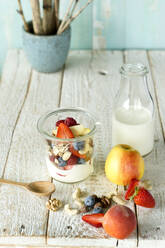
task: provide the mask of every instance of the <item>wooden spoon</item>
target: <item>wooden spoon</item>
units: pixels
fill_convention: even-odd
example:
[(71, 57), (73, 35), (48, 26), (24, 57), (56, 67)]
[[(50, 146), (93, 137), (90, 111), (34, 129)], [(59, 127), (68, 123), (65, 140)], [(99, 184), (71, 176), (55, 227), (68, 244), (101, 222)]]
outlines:
[(15, 185), (22, 187), (39, 196), (45, 196), (49, 195), (55, 191), (55, 185), (52, 183), (48, 181), (37, 181), (29, 183), (16, 182), (14, 181), (4, 179), (0, 179), (0, 183)]

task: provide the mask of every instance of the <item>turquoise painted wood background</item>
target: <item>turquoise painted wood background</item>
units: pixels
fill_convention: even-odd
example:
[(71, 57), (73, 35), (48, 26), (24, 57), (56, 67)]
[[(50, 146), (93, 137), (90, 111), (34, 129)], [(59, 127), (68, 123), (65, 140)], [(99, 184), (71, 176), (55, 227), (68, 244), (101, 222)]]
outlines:
[[(160, 49), (165, 48), (165, 33), (164, 29), (165, 21), (165, 0), (94, 0), (92, 5), (90, 5), (72, 25), (72, 36), (71, 49), (114, 49), (137, 48), (147, 48)], [(17, 5), (17, 0), (1, 0), (0, 11), (0, 72), (2, 69), (3, 64), (6, 54), (8, 48), (21, 48), (21, 30), (22, 22), (20, 16), (16, 13)], [(22, 0), (25, 12), (26, 18), (31, 20), (31, 13), (29, 0)], [(63, 14), (69, 0), (61, 0), (61, 15)], [(83, 5), (88, 0), (81, 0)]]

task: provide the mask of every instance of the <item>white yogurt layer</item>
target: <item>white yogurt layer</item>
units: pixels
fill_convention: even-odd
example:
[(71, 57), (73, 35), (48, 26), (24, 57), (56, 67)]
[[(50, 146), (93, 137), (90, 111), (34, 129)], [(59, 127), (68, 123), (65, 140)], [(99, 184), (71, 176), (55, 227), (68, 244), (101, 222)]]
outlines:
[(59, 181), (68, 183), (72, 183), (81, 181), (85, 179), (90, 175), (93, 173), (93, 159), (92, 159), (84, 164), (77, 164), (73, 166), (70, 170), (63, 170), (59, 169), (55, 166), (53, 162), (50, 161), (49, 157), (46, 157), (46, 162), (47, 166), (50, 176)]

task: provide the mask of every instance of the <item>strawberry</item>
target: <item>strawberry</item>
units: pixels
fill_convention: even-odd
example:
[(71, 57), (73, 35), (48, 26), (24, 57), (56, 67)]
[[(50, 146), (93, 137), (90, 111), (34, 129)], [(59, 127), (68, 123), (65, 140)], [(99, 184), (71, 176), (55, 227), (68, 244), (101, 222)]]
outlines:
[(67, 165), (74, 165), (78, 163), (78, 157), (77, 157), (73, 155), (71, 155), (69, 159), (67, 161)]
[(74, 136), (72, 132), (68, 126), (63, 123), (60, 123), (58, 127), (57, 133), (56, 137), (63, 139), (67, 139), (74, 138)]
[(59, 123), (64, 123), (66, 121), (64, 120), (58, 120), (56, 123), (56, 127), (57, 127), (61, 124)]
[(155, 200), (148, 190), (147, 190), (144, 188), (140, 188), (137, 194), (137, 195), (134, 196), (134, 201), (136, 205), (139, 205), (143, 207), (150, 208), (154, 208), (155, 206)]
[(75, 156), (80, 158), (84, 159), (87, 157), (83, 154), (80, 154), (78, 151), (73, 148), (73, 147), (72, 145), (69, 149), (71, 153)]
[(102, 213), (98, 213), (96, 214), (91, 214), (82, 216), (82, 220), (93, 226), (99, 228), (97, 227), (102, 227), (102, 225), (104, 214)]
[(77, 121), (73, 118), (72, 117), (68, 117), (66, 118), (64, 123), (69, 127), (72, 126), (77, 125)]
[(133, 193), (134, 193), (135, 189), (139, 183), (139, 180), (135, 179), (132, 179), (125, 194), (125, 199), (128, 200), (129, 200)]
[(148, 190), (143, 187), (143, 183), (136, 179), (132, 179), (125, 194), (125, 199), (128, 200), (134, 200), (135, 204), (141, 206), (148, 208), (154, 208), (155, 206), (155, 201), (153, 197)]

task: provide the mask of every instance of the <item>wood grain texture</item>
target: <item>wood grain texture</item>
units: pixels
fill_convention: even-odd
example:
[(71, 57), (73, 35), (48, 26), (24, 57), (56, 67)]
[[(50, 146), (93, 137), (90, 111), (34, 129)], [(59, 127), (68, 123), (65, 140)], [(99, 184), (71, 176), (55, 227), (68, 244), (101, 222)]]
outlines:
[[(56, 192), (51, 196), (62, 200), (64, 204), (69, 202), (75, 208), (71, 195), (77, 186), (89, 193), (96, 193), (100, 195), (116, 191), (116, 186), (110, 183), (104, 176), (104, 164), (107, 154), (111, 147), (111, 117), (113, 100), (119, 87), (120, 77), (118, 71), (123, 61), (131, 63), (139, 61), (147, 65), (149, 69), (149, 87), (154, 99), (155, 105), (155, 145), (153, 151), (144, 158), (146, 167), (144, 178), (149, 179), (154, 183), (152, 192), (156, 200), (156, 209), (146, 209), (137, 206), (138, 228), (138, 233), (134, 232), (128, 239), (118, 241), (105, 234), (103, 230), (92, 227), (81, 221), (81, 215), (69, 216), (62, 210), (48, 213), (45, 207), (46, 197), (40, 198), (14, 186), (0, 185), (0, 246), (18, 245), (23, 247), (36, 246), (45, 247), (45, 245), (52, 246), (114, 247), (116, 246), (126, 248), (138, 247), (142, 248), (151, 247), (165, 248), (165, 231), (164, 224), (165, 212), (164, 208), (165, 204), (165, 186), (164, 181), (165, 169), (164, 165), (165, 157), (165, 146), (164, 141), (165, 127), (164, 118), (165, 114), (164, 103), (164, 68), (165, 52), (154, 51), (147, 53), (143, 51), (127, 51), (123, 53), (119, 51), (74, 51), (70, 53), (63, 76), (63, 71), (53, 74), (42, 74), (31, 70), (22, 52), (13, 50), (8, 54), (0, 86), (0, 106), (6, 106), (0, 109), (1, 122), (0, 149), (3, 153), (0, 157), (1, 165), (0, 169), (1, 177), (4, 173), (4, 178), (18, 181), (27, 182), (38, 180), (50, 180), (45, 163), (45, 145), (36, 128), (37, 120), (42, 114), (59, 106), (63, 107), (78, 106), (86, 108), (96, 116), (96, 120), (101, 123), (97, 132), (95, 142), (96, 147), (95, 170), (94, 174), (84, 182), (73, 184), (63, 184), (55, 181)], [(103, 76), (100, 72), (104, 70), (108, 73)], [(127, 205), (135, 211), (133, 204)], [(123, 187), (118, 187), (119, 191), (123, 192)]]
[(149, 59), (152, 72), (153, 79), (155, 87), (157, 102), (158, 103), (160, 116), (163, 129), (164, 136), (165, 138), (165, 120), (164, 116), (165, 110), (164, 98), (165, 92), (164, 81), (165, 83), (164, 65), (165, 53), (164, 51), (149, 51), (148, 53), (148, 57)]
[(0, 104), (1, 108), (0, 113), (0, 128), (1, 132), (0, 139), (0, 149), (1, 153), (0, 160), (0, 175), (2, 178), (10, 147), (14, 129), (16, 125), (18, 117), (22, 107), (27, 90), (31, 71), (30, 67), (26, 60), (25, 56), (17, 50), (13, 50), (8, 53), (4, 67), (0, 87)]
[[(141, 207), (137, 207), (138, 220), (139, 232), (138, 239), (138, 243), (139, 247), (164, 247), (165, 243), (164, 221), (163, 220), (165, 215), (164, 206), (165, 205), (164, 192), (165, 185), (164, 184), (164, 179), (165, 169), (164, 164), (165, 156), (164, 152), (165, 148), (164, 139), (162, 133), (162, 129), (160, 123), (159, 109), (157, 105), (156, 97), (158, 100), (159, 98), (155, 93), (155, 87), (161, 89), (162, 95), (163, 97), (163, 88), (159, 82), (158, 77), (154, 88), (153, 75), (163, 75), (163, 69), (161, 73), (155, 70), (151, 67), (151, 63), (149, 63), (147, 53), (144, 51), (128, 51), (125, 53), (126, 61), (130, 63), (139, 61), (145, 64), (149, 68), (148, 81), (150, 90), (154, 100), (155, 106), (155, 143), (153, 151), (149, 155), (145, 157), (145, 171), (144, 178), (151, 180), (153, 187), (152, 192), (155, 198), (156, 202), (156, 209), (146, 209)], [(154, 64), (157, 68), (161, 67), (157, 66), (162, 64), (159, 59), (156, 63), (154, 55), (153, 56), (151, 62), (155, 60)], [(163, 103), (161, 102), (159, 106), (163, 106)], [(160, 53), (159, 56), (160, 59)]]
[[(79, 52), (72, 52), (69, 57), (65, 70), (62, 91), (61, 102), (61, 106), (65, 107), (72, 106), (76, 107), (77, 106), (84, 107), (93, 113), (101, 124), (96, 135), (96, 148), (95, 173), (90, 178), (85, 181), (75, 185), (63, 185), (60, 183), (56, 183), (56, 187), (57, 189), (53, 196), (61, 199), (64, 203), (69, 202), (73, 206), (73, 202), (71, 195), (74, 190), (77, 186), (90, 193), (95, 193), (99, 195), (107, 194), (109, 191), (115, 192), (116, 186), (112, 184), (105, 178), (104, 171), (104, 165), (107, 154), (111, 146), (111, 115), (113, 99), (119, 86), (120, 76), (118, 70), (123, 61), (122, 52), (99, 52), (81, 51)], [(62, 210), (56, 213), (50, 213), (48, 231), (48, 244), (54, 245), (52, 244), (64, 245), (64, 241), (63, 237), (65, 237), (68, 245), (74, 245), (75, 242), (81, 246), (87, 244), (90, 246), (116, 246), (116, 240), (107, 236), (102, 229), (97, 229), (92, 227), (81, 221), (81, 215), (75, 216), (69, 216)], [(134, 239), (136, 240), (135, 232), (132, 237), (126, 241), (129, 243), (135, 244)], [(103, 70), (107, 71), (107, 75), (103, 76), (99, 72)], [(71, 226), (71, 229), (66, 227)]]
[[(39, 180), (50, 180), (46, 167), (44, 157), (45, 144), (37, 131), (36, 125), (39, 118), (43, 113), (58, 106), (60, 92), (62, 71), (55, 74), (41, 74), (33, 71), (32, 77), (29, 86), (28, 94), (24, 105), (17, 122), (14, 132), (9, 155), (4, 174), (4, 178), (22, 182), (29, 182)], [(27, 244), (31, 245), (33, 244), (44, 245), (47, 225), (47, 215), (48, 213), (45, 206), (45, 203), (48, 197), (41, 198), (31, 194), (24, 190), (13, 186), (1, 185), (0, 190), (0, 239), (1, 243)], [(28, 67), (22, 59), (18, 64), (18, 69), (22, 63), (22, 67), (19, 76), (21, 77), (25, 88), (25, 76), (23, 76)], [(20, 98), (23, 94), (20, 90), (16, 92)], [(8, 125), (5, 124), (4, 131), (8, 132)], [(12, 102), (14, 110), (17, 102)], [(10, 91), (10, 87), (8, 85), (8, 95)], [(10, 114), (12, 107), (7, 113)], [(13, 59), (11, 55), (10, 57), (11, 61)], [(18, 82), (23, 84), (19, 79)]]

